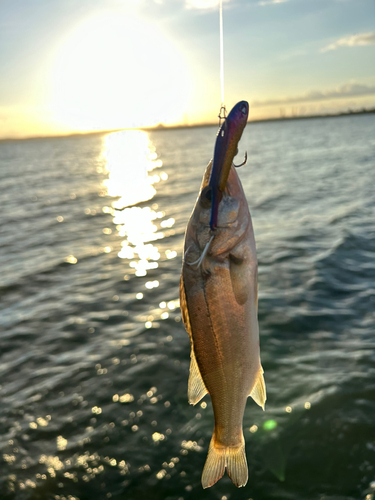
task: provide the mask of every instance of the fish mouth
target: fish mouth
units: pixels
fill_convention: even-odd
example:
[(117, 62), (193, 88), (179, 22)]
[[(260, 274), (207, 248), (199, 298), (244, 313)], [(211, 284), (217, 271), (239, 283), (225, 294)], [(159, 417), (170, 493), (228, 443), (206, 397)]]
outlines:
[(239, 140), (241, 139), (242, 133), (246, 125), (249, 111), (249, 104), (245, 101), (239, 101), (232, 109), (219, 129), (215, 145), (213, 163), (209, 183), (208, 185), (209, 189), (206, 194), (206, 199), (210, 196), (211, 206), (210, 228), (213, 230), (217, 227), (219, 205), (224, 193), (231, 167), (232, 167), (234, 157), (237, 153)]

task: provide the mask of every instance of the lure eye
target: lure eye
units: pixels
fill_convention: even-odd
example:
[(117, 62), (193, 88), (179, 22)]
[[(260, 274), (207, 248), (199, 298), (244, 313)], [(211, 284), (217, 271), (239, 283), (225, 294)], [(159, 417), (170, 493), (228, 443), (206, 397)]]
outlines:
[(202, 207), (203, 208), (207, 209), (211, 207), (212, 193), (212, 189), (210, 186), (206, 186), (202, 191), (200, 198), (200, 204)]

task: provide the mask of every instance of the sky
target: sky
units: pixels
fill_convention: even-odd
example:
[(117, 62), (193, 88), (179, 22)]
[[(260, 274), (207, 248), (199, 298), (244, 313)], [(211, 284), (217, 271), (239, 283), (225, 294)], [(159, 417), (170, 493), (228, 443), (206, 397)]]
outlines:
[[(0, 138), (16, 138), (159, 125), (216, 123), (221, 103), (219, 23), (218, 0), (0, 0)], [(238, 101), (247, 100), (250, 104), (249, 119), (339, 112), (344, 110), (375, 107), (375, 0), (223, 0), (224, 102), (228, 110)]]

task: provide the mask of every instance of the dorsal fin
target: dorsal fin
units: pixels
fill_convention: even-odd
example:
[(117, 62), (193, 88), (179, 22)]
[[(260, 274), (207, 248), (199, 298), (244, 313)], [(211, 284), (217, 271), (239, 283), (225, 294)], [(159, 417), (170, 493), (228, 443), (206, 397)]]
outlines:
[(194, 405), (200, 401), (208, 392), (201, 376), (194, 352), (194, 346), (189, 315), (187, 304), (185, 289), (183, 278), (183, 274), (181, 272), (180, 287), (180, 307), (183, 321), (190, 338), (191, 346), (191, 359), (188, 386), (188, 400), (190, 404)]
[(183, 273), (181, 273), (180, 284), (179, 288), (180, 302), (180, 307), (183, 323), (184, 321), (185, 328), (192, 342), (192, 337), (190, 320), (188, 310), (185, 289), (183, 277)]

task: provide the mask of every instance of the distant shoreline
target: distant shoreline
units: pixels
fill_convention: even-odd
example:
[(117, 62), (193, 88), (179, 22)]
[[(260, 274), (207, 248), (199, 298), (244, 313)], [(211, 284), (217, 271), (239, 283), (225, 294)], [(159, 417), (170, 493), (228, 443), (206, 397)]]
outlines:
[[(353, 110), (332, 114), (308, 115), (300, 115), (280, 117), (275, 117), (269, 118), (248, 120), (247, 124), (253, 124), (267, 122), (280, 122), (292, 120), (310, 119), (331, 118), (344, 117), (356, 115), (371, 114), (375, 114), (375, 108), (369, 108), (371, 109)], [(161, 124), (151, 127), (140, 127), (139, 130), (152, 131), (193, 128), (210, 127), (214, 126), (218, 126), (218, 122), (209, 122), (211, 123), (194, 124), (190, 125), (186, 124), (168, 126)]]
[[(156, 131), (165, 131), (179, 129), (184, 129), (208, 127), (218, 126), (218, 122), (209, 122), (211, 123), (193, 124), (167, 125), (161, 124), (150, 127), (143, 127), (105, 130), (82, 132), (76, 132), (69, 134), (38, 136), (34, 136), (19, 138), (4, 138), (0, 139), (0, 142), (16, 141), (23, 140), (49, 139), (58, 138), (78, 137), (90, 135), (108, 134), (116, 132), (129, 130)], [(375, 114), (375, 106), (374, 108), (357, 110), (350, 110), (343, 112), (331, 114), (307, 115), (301, 115), (277, 117), (260, 119), (249, 120), (248, 124), (254, 124), (270, 122), (282, 122), (296, 120), (331, 118), (346, 117), (356, 115), (371, 114)]]

